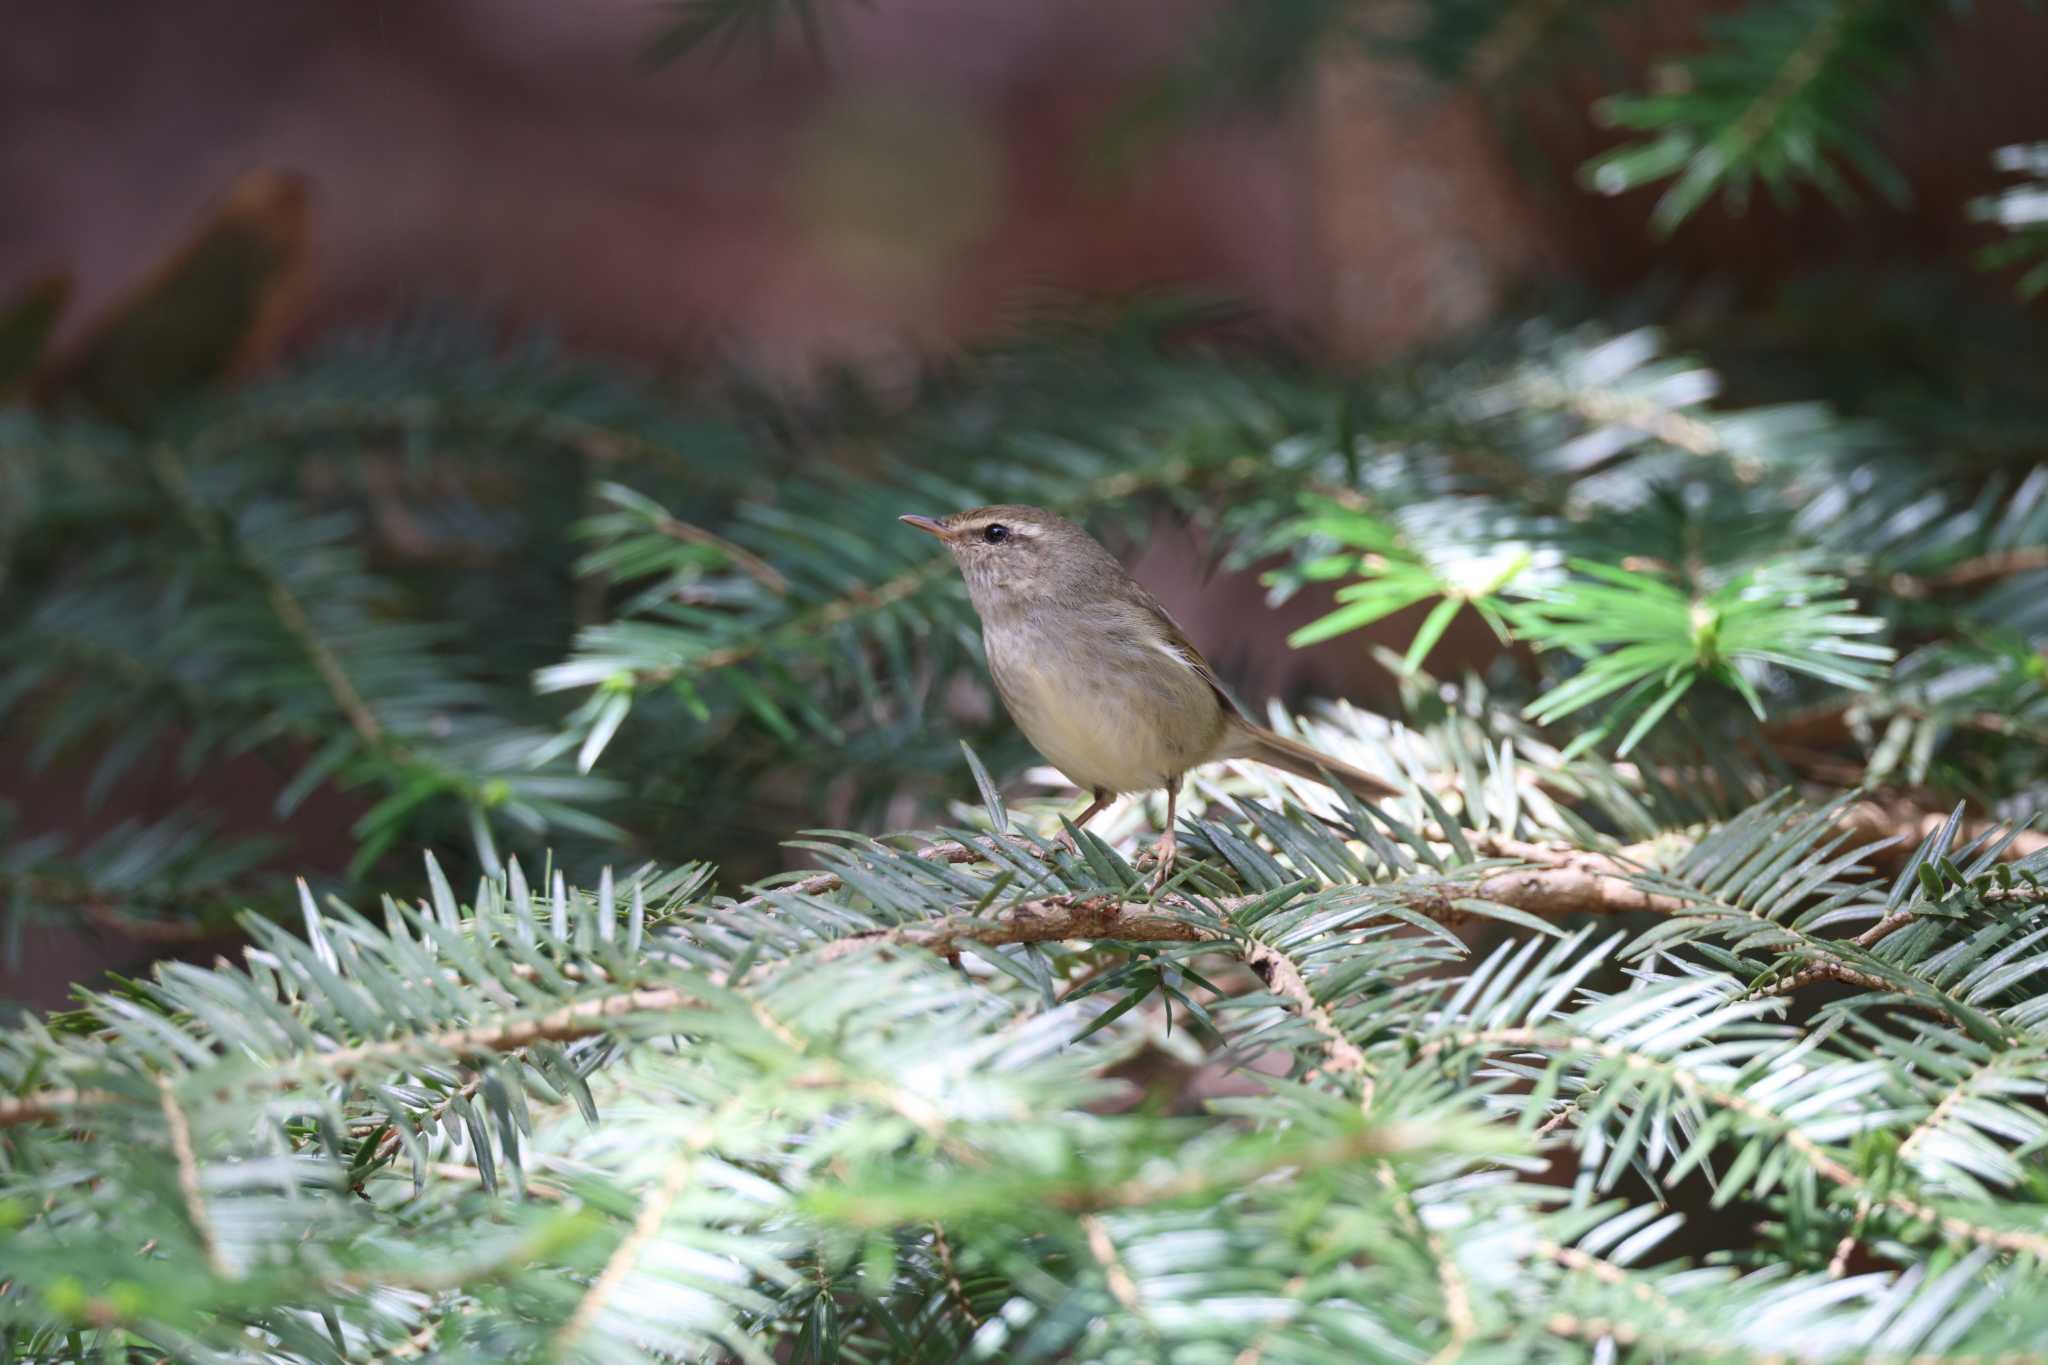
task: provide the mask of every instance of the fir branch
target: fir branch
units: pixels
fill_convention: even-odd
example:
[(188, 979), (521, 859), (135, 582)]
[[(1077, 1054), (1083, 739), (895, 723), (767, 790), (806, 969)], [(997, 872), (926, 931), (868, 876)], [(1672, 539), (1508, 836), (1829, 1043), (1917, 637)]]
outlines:
[(1718, 191), (1739, 206), (1755, 180), (1777, 191), (1804, 180), (1840, 201), (1848, 198), (1847, 184), (1828, 156), (1844, 156), (1893, 197), (1903, 197), (1904, 183), (1868, 140), (1881, 86), (1921, 61), (1937, 7), (1894, 0), (1780, 0), (1752, 5), (1712, 27), (1719, 42), (1704, 55), (1678, 66), (1659, 93), (1604, 99), (1595, 110), (1608, 123), (1652, 135), (1650, 140), (1625, 145), (1589, 162), (1583, 173), (1594, 189), (1614, 194), (1674, 175), (1651, 216), (1658, 232), (1670, 234)]
[(339, 657), (315, 629), (298, 597), (259, 557), (240, 552), (192, 490), (190, 480), (179, 458), (168, 448), (159, 444), (150, 450), (150, 466), (194, 532), (210, 547), (229, 556), (263, 586), (265, 599), (291, 639), (296, 642), (327, 689), (337, 709), (368, 750), (401, 764), (409, 757), (404, 748), (388, 744), (384, 727), (362, 696)]
[(1518, 1047), (1545, 1051), (1583, 1053), (1626, 1070), (1662, 1076), (1698, 1102), (1733, 1113), (1765, 1128), (1799, 1156), (1818, 1175), (1853, 1196), (1865, 1196), (1911, 1223), (1928, 1225), (1949, 1239), (2048, 1260), (2048, 1235), (1990, 1227), (1942, 1210), (1896, 1190), (1878, 1189), (1783, 1116), (1735, 1091), (1711, 1084), (1672, 1060), (1641, 1055), (1622, 1045), (1567, 1032), (1525, 1028), (1462, 1031), (1424, 1046), (1425, 1055), (1451, 1048), (1488, 1051)]
[(1360, 1107), (1370, 1106), (1374, 1091), (1373, 1070), (1363, 1051), (1350, 1039), (1315, 994), (1297, 962), (1287, 954), (1258, 938), (1255, 932), (1249, 935), (1245, 947), (1245, 961), (1267, 986), (1291, 1006), (1321, 1037), (1325, 1062), (1322, 1069), (1326, 1074), (1355, 1077), (1361, 1092)]
[(777, 570), (760, 557), (707, 529), (682, 520), (664, 511), (653, 520), (654, 527), (662, 534), (681, 543), (714, 549), (762, 586), (778, 596), (786, 594), (789, 587), (787, 579)]
[[(967, 943), (985, 947), (1072, 941), (1195, 943), (1222, 940), (1232, 909), (1271, 898), (1260, 896), (1195, 900), (1172, 894), (1159, 898), (1099, 893), (1085, 896), (1056, 895), (1012, 904), (994, 917), (970, 914), (847, 935), (819, 946), (812, 957), (826, 963), (879, 947), (914, 947), (945, 957)], [(490, 1023), (355, 1044), (308, 1055), (299, 1065), (335, 1079), (348, 1079), (412, 1056), (444, 1056), (465, 1059), (518, 1051), (543, 1042), (563, 1043), (608, 1033), (629, 1017), (685, 1010), (704, 999), (701, 988), (673, 987), (614, 988), (540, 1014), (512, 1015)], [(1453, 921), (1473, 913), (1458, 902), (1493, 902), (1545, 916), (1677, 908), (1684, 902), (1626, 886), (1618, 875), (1593, 873), (1576, 857), (1560, 865), (1484, 875), (1465, 883), (1401, 894), (1396, 902), (1422, 913)], [(1325, 1034), (1333, 1070), (1370, 1080), (1361, 1055), (1325, 1013), (1294, 961), (1268, 944), (1247, 940), (1247, 961)], [(108, 1092), (65, 1090), (0, 1100), (0, 1127), (51, 1121), (79, 1109), (118, 1101)], [(927, 846), (946, 861), (968, 861), (965, 845)], [(295, 1071), (278, 1067), (263, 1078), (269, 1086), (293, 1083)], [(570, 980), (603, 981), (606, 977), (570, 965), (560, 968)], [(715, 977), (705, 984), (712, 991), (736, 989), (740, 985)], [(1368, 901), (1358, 907), (1357, 922), (1369, 921), (1375, 912)], [(1215, 913), (1225, 918), (1213, 928), (1202, 921)], [(1174, 913), (1130, 913), (1157, 906)], [(520, 975), (536, 980), (539, 970), (530, 968)], [(764, 903), (773, 905), (781, 893), (768, 893)]]
[(158, 1075), (157, 1085), (164, 1122), (177, 1167), (177, 1186), (203, 1256), (216, 1275), (231, 1279), (235, 1275), (221, 1255), (211, 1221), (208, 1216), (189, 1124), (177, 1099), (169, 1076)]
[(979, 1330), (986, 1321), (974, 1308), (967, 1295), (956, 1268), (953, 1250), (941, 1224), (934, 1221), (931, 1225), (933, 1236), (933, 1244), (943, 1271), (948, 1294), (972, 1328)]
[(1091, 1213), (1082, 1215), (1079, 1220), (1090, 1255), (1094, 1258), (1115, 1301), (1158, 1342), (1157, 1330), (1147, 1313), (1135, 1283), (1117, 1251), (1114, 1241), (1100, 1215)]
[(1537, 374), (1520, 380), (1515, 387), (1519, 398), (1532, 408), (1552, 408), (1570, 412), (1597, 428), (1613, 426), (1633, 429), (1689, 454), (1702, 457), (1730, 455), (1732, 449), (1712, 423), (1688, 412), (1657, 402), (1653, 396), (1621, 389), (1572, 383), (1563, 378)]
[(605, 1308), (658, 1234), (668, 1214), (695, 1174), (699, 1159), (716, 1130), (715, 1121), (705, 1124), (706, 1140), (684, 1144), (667, 1158), (661, 1180), (643, 1199), (629, 1231), (603, 1265), (549, 1345), (556, 1356), (568, 1356)]
[(1911, 600), (1925, 600), (1942, 593), (1970, 591), (2017, 575), (2048, 568), (2048, 546), (2018, 546), (1969, 557), (1927, 576), (1901, 572), (1890, 575), (1885, 583), (1899, 597)]

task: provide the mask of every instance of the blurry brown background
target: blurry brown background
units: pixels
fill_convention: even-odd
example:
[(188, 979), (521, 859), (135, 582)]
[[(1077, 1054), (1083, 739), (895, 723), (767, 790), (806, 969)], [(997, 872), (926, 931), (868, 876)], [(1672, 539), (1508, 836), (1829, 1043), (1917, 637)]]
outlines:
[[(1952, 151), (2044, 135), (2038, 90), (2043, 17), (2016, 5), (1986, 7), (1891, 110), (1889, 140), (1917, 193), (1911, 210), (1844, 217), (1824, 205), (1701, 215), (1670, 245), (1650, 241), (1646, 195), (1605, 202), (1572, 187), (1568, 171), (1600, 144), (1583, 104), (1614, 80), (1557, 92), (1524, 114), (1351, 55), (1326, 63), (1296, 100), (1177, 127), (1124, 164), (1104, 159), (1104, 134), (1127, 99), (1182, 58), (1214, 6), (1177, 0), (824, 0), (836, 37), (828, 63), (791, 38), (766, 62), (748, 50), (649, 69), (638, 60), (664, 16), (649, 0), (14, 0), (0, 52), (0, 290), (61, 269), (73, 282), (59, 343), (76, 342), (249, 171), (283, 172), (303, 189), (308, 250), (288, 308), (253, 366), (338, 323), (374, 321), (421, 300), (481, 303), (510, 323), (552, 325), (570, 344), (672, 366), (711, 350), (795, 381), (826, 360), (886, 367), (895, 356), (987, 335), (1037, 292), (1116, 293), (1155, 284), (1193, 285), (1243, 299), (1340, 358), (1364, 361), (1486, 317), (1525, 280), (1560, 274), (1625, 288), (1655, 269), (1752, 289), (1847, 252), (1909, 253), (1951, 263), (1968, 250), (1961, 201), (1990, 187), (1988, 161), (1957, 162)], [(1191, 546), (1168, 536), (1139, 567), (1201, 644), (1273, 657), (1262, 686), (1365, 695), (1382, 683), (1353, 638), (1298, 656), (1277, 641), (1318, 608), (1262, 615), (1252, 581), (1200, 582)], [(155, 811), (146, 790), (85, 816), (72, 783), (0, 787), (71, 831)], [(1612, 35), (1623, 57), (1682, 48), (1705, 4), (1668, 5)], [(51, 940), (27, 954), (53, 988), (75, 976), (92, 945)], [(268, 810), (267, 777), (230, 769), (222, 785), (248, 782), (251, 814)], [(1257, 618), (1270, 643), (1223, 639)], [(309, 807), (294, 835), (338, 823)], [(317, 866), (324, 850), (301, 842), (292, 855)]]
[[(775, 369), (954, 340), (990, 329), (1026, 290), (1116, 291), (1154, 282), (1194, 282), (1244, 298), (1356, 355), (1380, 354), (1422, 333), (1474, 320), (1531, 264), (1569, 267), (1617, 284), (1652, 260), (1681, 270), (1737, 248), (1737, 268), (1767, 275), (1875, 243), (1938, 255), (1968, 233), (1953, 207), (1991, 182), (1987, 164), (1957, 162), (1953, 149), (2040, 135), (2041, 16), (2016, 5), (1992, 5), (1954, 32), (1931, 77), (1903, 88), (1887, 134), (1917, 192), (1910, 213), (1709, 213), (1661, 251), (1647, 238), (1644, 195), (1611, 204), (1510, 164), (1509, 141), (1472, 95), (1433, 89), (1408, 72), (1346, 59), (1288, 107), (1204, 121), (1111, 168), (1095, 154), (1121, 101), (1184, 54), (1214, 6), (1187, 0), (822, 0), (837, 38), (825, 63), (791, 37), (765, 65), (750, 49), (650, 69), (637, 60), (665, 15), (652, 0), (173, 0), (15, 0), (0, 54), (0, 285), (58, 266), (75, 274), (69, 333), (113, 299), (243, 171), (269, 167), (305, 177), (315, 248), (298, 335), (426, 296), (497, 304), (511, 320), (555, 323), (574, 344), (660, 360), (714, 343)], [(1572, 91), (1516, 124), (1555, 167), (1568, 169), (1598, 142)], [(1688, 0), (1614, 32), (1622, 54), (1682, 50), (1704, 5)]]

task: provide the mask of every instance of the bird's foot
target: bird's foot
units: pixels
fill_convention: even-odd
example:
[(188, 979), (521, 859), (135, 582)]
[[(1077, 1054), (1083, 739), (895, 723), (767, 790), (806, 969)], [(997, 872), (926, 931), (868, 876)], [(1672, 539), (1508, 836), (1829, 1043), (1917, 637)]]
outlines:
[(1163, 888), (1172, 875), (1177, 855), (1177, 835), (1173, 829), (1169, 828), (1163, 832), (1151, 852), (1157, 864), (1153, 885), (1155, 891)]
[(1093, 789), (1091, 804), (1072, 822), (1062, 822), (1062, 827), (1054, 841), (1072, 856), (1079, 858), (1083, 856), (1079, 847), (1077, 838), (1072, 831), (1077, 830), (1105, 809), (1114, 800), (1114, 794), (1103, 788)]

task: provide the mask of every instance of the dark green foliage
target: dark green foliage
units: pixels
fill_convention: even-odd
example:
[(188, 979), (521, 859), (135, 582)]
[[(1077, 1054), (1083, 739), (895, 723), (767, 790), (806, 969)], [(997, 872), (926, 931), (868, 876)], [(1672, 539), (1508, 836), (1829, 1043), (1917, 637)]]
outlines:
[(1605, 124), (1648, 136), (1601, 156), (1584, 168), (1589, 185), (1603, 194), (1673, 179), (1650, 216), (1653, 228), (1669, 233), (1718, 193), (1739, 209), (1757, 184), (1783, 199), (1798, 186), (1811, 185), (1839, 203), (1849, 201), (1853, 192), (1839, 162), (1894, 201), (1905, 196), (1906, 185), (1878, 148), (1874, 127), (1884, 99), (1925, 54), (1944, 6), (1894, 0), (1760, 0), (1713, 26), (1714, 47), (1659, 77), (1667, 88), (1645, 95), (1609, 98), (1595, 112)]
[(1999, 170), (2022, 178), (2019, 183), (1971, 205), (1973, 216), (1999, 225), (2011, 235), (2007, 239), (1985, 248), (1980, 257), (1988, 267), (2020, 267), (2017, 286), (2023, 297), (2032, 298), (2048, 289), (2048, 143), (2000, 147), (1994, 158)]

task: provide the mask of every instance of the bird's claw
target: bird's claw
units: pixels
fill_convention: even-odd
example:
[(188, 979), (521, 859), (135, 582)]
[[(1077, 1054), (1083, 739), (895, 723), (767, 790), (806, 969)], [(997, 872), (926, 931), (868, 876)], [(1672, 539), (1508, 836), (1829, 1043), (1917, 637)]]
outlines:
[(1170, 878), (1173, 871), (1177, 855), (1177, 834), (1170, 828), (1161, 834), (1152, 851), (1157, 864), (1153, 885), (1155, 891), (1162, 889)]

